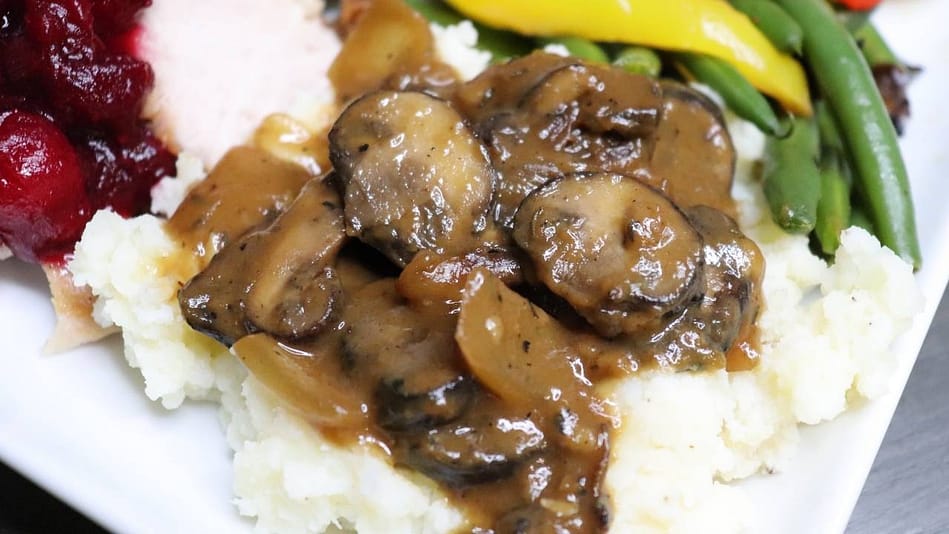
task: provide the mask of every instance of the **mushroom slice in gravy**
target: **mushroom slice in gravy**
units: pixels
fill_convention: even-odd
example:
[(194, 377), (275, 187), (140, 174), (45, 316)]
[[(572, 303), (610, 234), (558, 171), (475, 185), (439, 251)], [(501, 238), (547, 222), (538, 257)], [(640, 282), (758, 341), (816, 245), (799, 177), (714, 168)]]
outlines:
[(394, 432), (410, 432), (429, 429), (452, 422), (465, 413), (474, 396), (475, 383), (468, 377), (459, 373), (435, 385), (413, 383), (414, 376), (391, 376), (380, 381), (375, 397), (378, 408), (377, 413), (377, 422), (382, 428)]
[(252, 330), (268, 332), (280, 339), (295, 340), (312, 337), (333, 324), (333, 317), (340, 313), (342, 287), (332, 265), (344, 241), (341, 203), (338, 194), (324, 181), (311, 181), (301, 192), (290, 208), (267, 229), (251, 236), (246, 243), (256, 257), (248, 273), (254, 280), (242, 301), (246, 319)]
[(186, 321), (196, 330), (203, 332), (228, 345), (248, 333), (265, 331), (279, 338), (292, 340), (311, 337), (331, 323), (339, 305), (340, 291), (339, 280), (331, 266), (345, 238), (342, 222), (342, 211), (338, 194), (324, 181), (313, 179), (304, 188), (288, 209), (266, 229), (251, 233), (231, 243), (213, 258), (209, 265), (180, 290), (178, 298)]
[(687, 215), (704, 239), (705, 275), (704, 297), (697, 306), (711, 343), (727, 354), (727, 366), (730, 371), (753, 368), (753, 359), (757, 357), (755, 346), (754, 323), (761, 306), (760, 297), (765, 264), (763, 255), (757, 245), (739, 230), (736, 223), (721, 211), (705, 206), (696, 206), (686, 210)]
[(440, 254), (454, 254), (475, 248), (479, 243), (477, 238), (487, 227), (487, 218), (494, 182), (494, 173), (481, 144), (468, 129), (462, 117), (445, 102), (421, 93), (380, 91), (362, 97), (345, 110), (330, 132), (331, 159), (343, 185), (347, 233), (373, 246), (400, 266), (406, 265), (418, 251), (428, 249)]
[(662, 117), (655, 135), (655, 144), (648, 168), (648, 183), (662, 190), (682, 208), (700, 205), (707, 205), (718, 209), (733, 217), (736, 213), (731, 193), (736, 158), (736, 153), (720, 109), (705, 95), (687, 86), (665, 80), (662, 84), (663, 94)]
[(531, 418), (492, 399), (484, 399), (486, 405), (469, 416), (450, 425), (434, 428), (424, 433), (412, 436), (401, 445), (406, 449), (404, 460), (406, 464), (430, 477), (447, 485), (456, 488), (487, 483), (511, 476), (520, 465), (548, 447), (543, 429)]
[(467, 409), (473, 386), (464, 376), (465, 372), (453, 338), (453, 320), (445, 315), (426, 314), (409, 306), (397, 292), (394, 278), (385, 278), (364, 287), (352, 295), (344, 313), (342, 352), (349, 373), (370, 384), (375, 393), (378, 423), (387, 430), (406, 431), (449, 422), (457, 418)]
[(522, 105), (536, 116), (561, 117), (550, 122), (550, 129), (562, 127), (561, 131), (550, 131), (555, 135), (559, 134), (565, 137), (570, 126), (576, 126), (594, 133), (611, 133), (624, 137), (641, 136), (651, 134), (659, 123), (662, 101), (662, 93), (658, 84), (649, 77), (632, 75), (620, 69), (582, 64), (564, 66), (552, 72), (530, 91)]
[[(643, 171), (651, 154), (652, 132), (656, 129), (661, 113), (662, 95), (659, 83), (647, 77), (633, 75), (617, 69), (577, 63), (551, 70), (520, 99), (511, 103), (509, 108), (483, 121), (477, 128), (486, 141), (491, 158), (500, 175), (495, 199), (494, 218), (504, 227), (510, 227), (515, 213), (523, 199), (535, 189), (553, 179), (575, 172), (615, 172), (634, 175)], [(548, 67), (547, 62), (538, 62), (540, 67)]]
[(564, 298), (603, 335), (610, 337), (635, 331), (658, 321), (663, 315), (680, 309), (700, 294), (703, 268), (703, 240), (686, 216), (662, 193), (630, 177), (608, 174), (597, 174), (589, 176), (576, 175), (557, 180), (535, 191), (523, 202), (515, 221), (514, 238), (532, 259), (538, 276), (554, 293)]
[(749, 369), (754, 366), (757, 355), (757, 341), (754, 321), (760, 307), (760, 288), (764, 271), (763, 256), (755, 243), (741, 233), (732, 219), (717, 209), (705, 206), (696, 206), (685, 210), (690, 221), (703, 238), (704, 275), (701, 285), (701, 297), (679, 311), (664, 317), (662, 325), (628, 335), (618, 341), (630, 347), (644, 364), (691, 370), (726, 368), (731, 371)]
[(566, 66), (580, 63), (578, 59), (537, 51), (504, 63), (491, 66), (472, 80), (458, 87), (452, 101), (456, 108), (473, 122), (479, 125), (499, 113), (506, 113), (517, 107), (527, 93), (553, 71)]

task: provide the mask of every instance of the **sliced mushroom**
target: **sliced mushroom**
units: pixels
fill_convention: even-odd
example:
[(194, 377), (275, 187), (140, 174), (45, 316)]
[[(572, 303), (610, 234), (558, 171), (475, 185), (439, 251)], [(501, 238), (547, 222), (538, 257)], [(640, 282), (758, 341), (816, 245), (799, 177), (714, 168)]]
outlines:
[(390, 378), (381, 380), (375, 394), (378, 423), (385, 429), (396, 432), (422, 431), (452, 422), (462, 415), (467, 410), (475, 395), (476, 386), (470, 378), (459, 374), (452, 379), (439, 385), (419, 388), (417, 382), (415, 390), (411, 389), (406, 378)]
[(566, 300), (603, 335), (609, 337), (638, 330), (681, 308), (700, 295), (703, 266), (702, 239), (686, 217), (665, 195), (632, 178), (608, 174), (597, 174), (589, 176), (572, 176), (557, 180), (535, 191), (524, 202), (515, 219), (514, 238), (532, 259), (538, 276), (549, 289)]
[(697, 311), (707, 328), (706, 335), (712, 344), (726, 353), (728, 370), (740, 370), (750, 368), (754, 363), (748, 360), (754, 358), (754, 324), (761, 306), (761, 286), (764, 274), (764, 257), (755, 242), (743, 234), (732, 219), (718, 210), (705, 206), (696, 206), (685, 211), (695, 227), (702, 235), (705, 243), (704, 251), (706, 268), (704, 296)]
[(471, 134), (460, 115), (445, 102), (420, 93), (381, 91), (364, 96), (345, 110), (330, 132), (331, 159), (340, 177), (344, 192), (346, 227), (348, 233), (375, 247), (397, 264), (404, 267), (419, 250), (431, 250), (440, 254), (455, 254), (475, 248), (479, 243), (478, 237), (487, 227), (487, 217), (494, 181), (494, 172), (479, 141)]
[(510, 511), (501, 516), (495, 524), (495, 531), (511, 534), (546, 534), (545, 528), (552, 528), (552, 524), (556, 519), (556, 514), (552, 511), (546, 509), (537, 503), (536, 503)]
[[(494, 526), (493, 532), (509, 534), (561, 534), (569, 532), (606, 532), (609, 522), (607, 517), (603, 517), (604, 512), (598, 502), (591, 505), (584, 501), (595, 500), (582, 493), (567, 501), (554, 501), (550, 499), (544, 499), (510, 511), (499, 517)], [(583, 505), (594, 508), (591, 510), (585, 509)]]
[(408, 437), (399, 442), (398, 446), (405, 448), (404, 461), (411, 467), (448, 486), (457, 488), (490, 482), (511, 476), (520, 465), (541, 452), (548, 446), (545, 434), (541, 428), (530, 416), (526, 417), (487, 399), (478, 411), (451, 424), (432, 429), (425, 433)]
[(575, 63), (553, 71), (526, 95), (522, 106), (536, 116), (558, 117), (560, 121), (549, 121), (549, 132), (554, 136), (566, 134), (568, 126), (578, 127), (592, 133), (609, 133), (626, 138), (651, 134), (659, 123), (662, 107), (662, 92), (658, 83), (649, 77), (629, 74), (621, 69)]
[(313, 337), (333, 324), (333, 318), (340, 314), (342, 287), (332, 265), (344, 241), (341, 206), (338, 194), (325, 182), (314, 181), (306, 186), (290, 208), (267, 229), (254, 235), (253, 253), (258, 256), (248, 273), (254, 281), (242, 302), (247, 321), (253, 331), (264, 331), (282, 339), (295, 340)]
[(448, 422), (457, 418), (467, 409), (473, 393), (473, 385), (465, 376), (453, 337), (453, 324), (450, 318), (425, 315), (409, 306), (396, 290), (394, 279), (388, 278), (369, 284), (353, 295), (344, 315), (346, 327), (342, 350), (350, 375), (375, 386), (376, 412), (382, 426), (390, 430), (405, 431)]
[(527, 93), (553, 71), (565, 66), (578, 64), (580, 60), (570, 57), (565, 57), (540, 51), (536, 51), (528, 55), (517, 58), (505, 63), (491, 66), (473, 79), (457, 88), (452, 101), (457, 108), (475, 124), (483, 123), (498, 113), (506, 113), (516, 108)]
[(736, 153), (720, 108), (705, 95), (684, 85), (666, 81), (663, 85), (662, 117), (655, 135), (655, 147), (649, 160), (648, 177), (640, 176), (653, 186), (662, 190), (682, 208), (700, 205), (712, 206), (732, 216), (736, 213), (731, 193), (736, 157)]
[(651, 154), (651, 134), (659, 122), (662, 100), (660, 86), (648, 77), (634, 75), (612, 68), (582, 64), (571, 64), (552, 71), (535, 85), (511, 111), (494, 115), (480, 126), (480, 130), (489, 148), (489, 153), (500, 175), (495, 198), (494, 217), (502, 226), (510, 227), (516, 210), (525, 197), (542, 184), (570, 173), (592, 171), (634, 174), (642, 172)]
[(739, 231), (736, 224), (724, 213), (708, 206), (697, 206), (685, 210), (695, 229), (703, 236), (704, 277), (702, 284), (702, 298), (666, 319), (659, 327), (632, 335), (628, 341), (644, 362), (677, 369), (719, 369), (727, 366), (729, 370), (743, 370), (754, 366), (754, 321), (760, 305), (760, 288), (764, 267), (763, 258), (756, 244)]
[(238, 339), (248, 334), (241, 303), (243, 297), (252, 281), (245, 276), (253, 259), (252, 252), (234, 242), (217, 253), (207, 267), (197, 274), (184, 286), (178, 291), (178, 302), (184, 319), (191, 328), (218, 341), (229, 347)]
[(334, 267), (340, 279), (344, 294), (351, 296), (367, 285), (386, 277), (395, 277), (399, 276), (399, 270), (386, 258), (373, 248), (357, 240), (349, 240), (340, 252), (338, 256)]
[(331, 324), (338, 310), (341, 291), (338, 278), (331, 267), (333, 261), (345, 238), (338, 194), (325, 182), (315, 178), (305, 187), (287, 210), (266, 229), (249, 234), (230, 244), (214, 257), (208, 266), (179, 291), (178, 298), (184, 317), (191, 327), (229, 345), (249, 332), (266, 331), (281, 339), (296, 340), (314, 336)]

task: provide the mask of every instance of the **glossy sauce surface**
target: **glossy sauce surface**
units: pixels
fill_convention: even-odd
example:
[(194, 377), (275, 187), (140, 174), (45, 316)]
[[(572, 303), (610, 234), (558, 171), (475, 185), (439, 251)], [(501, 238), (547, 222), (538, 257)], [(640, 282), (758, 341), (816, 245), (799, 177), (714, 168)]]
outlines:
[[(395, 464), (432, 478), (464, 513), (472, 532), (599, 532), (608, 529), (610, 502), (601, 485), (620, 418), (601, 385), (646, 368), (739, 370), (752, 366), (763, 259), (756, 246), (736, 229), (729, 192), (734, 153), (719, 115), (690, 90), (565, 58), (536, 54), (494, 67), (466, 85), (442, 76), (431, 86), (425, 76), (445, 69), (434, 60), (426, 24), (398, 1), (378, 1), (363, 12), (332, 72), (344, 98), (353, 101), (328, 135), (332, 172), (313, 177), (302, 167), (281, 162), (259, 149), (235, 149), (182, 207), (169, 226), (183, 242), (203, 250), (211, 260), (181, 291), (178, 298), (189, 325), (228, 345), (259, 381), (333, 440), (352, 446), (373, 444)], [(361, 70), (345, 60), (359, 55), (403, 58)], [(414, 28), (408, 40), (393, 37)], [(710, 146), (697, 142), (702, 130)]]

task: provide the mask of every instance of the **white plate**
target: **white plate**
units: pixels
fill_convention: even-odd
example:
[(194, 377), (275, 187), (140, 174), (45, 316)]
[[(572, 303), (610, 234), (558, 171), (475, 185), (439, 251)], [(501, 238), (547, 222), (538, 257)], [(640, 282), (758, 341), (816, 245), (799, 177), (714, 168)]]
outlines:
[[(0, 458), (109, 529), (122, 532), (232, 532), (250, 529), (251, 523), (240, 519), (231, 503), (230, 455), (212, 406), (191, 403), (171, 414), (145, 399), (141, 377), (125, 365), (117, 339), (56, 356), (44, 356), (39, 351), (54, 322), (45, 281), (39, 269), (12, 260), (0, 264)], [(878, 23), (900, 54), (927, 69), (910, 90), (914, 112), (903, 144), (910, 171), (925, 262), (917, 277), (927, 299), (925, 312), (895, 346), (902, 362), (891, 393), (830, 423), (804, 430), (798, 455), (787, 472), (746, 482), (767, 525), (759, 525), (759, 532), (842, 532), (881, 442), (949, 276), (949, 211), (945, 206), (945, 174), (949, 166), (949, 114), (943, 100), (949, 81), (949, 33), (943, 28), (949, 16), (949, 2), (938, 0), (889, 0), (879, 14)]]

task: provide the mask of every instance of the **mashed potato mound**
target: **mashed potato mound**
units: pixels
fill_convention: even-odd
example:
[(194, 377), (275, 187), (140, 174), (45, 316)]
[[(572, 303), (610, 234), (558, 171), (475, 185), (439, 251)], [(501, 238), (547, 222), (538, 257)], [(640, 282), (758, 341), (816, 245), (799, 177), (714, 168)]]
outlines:
[[(922, 301), (910, 267), (860, 228), (846, 230), (834, 265), (829, 265), (810, 252), (806, 237), (786, 235), (772, 223), (751, 168), (762, 152), (763, 137), (748, 123), (732, 118), (729, 125), (740, 157), (734, 194), (739, 204), (741, 229), (758, 243), (768, 261), (763, 285), (765, 308), (758, 320), (762, 335), (761, 363), (751, 372), (674, 373), (654, 371), (626, 379), (615, 388), (614, 398), (626, 419), (615, 437), (605, 485), (612, 499), (613, 532), (742, 532), (754, 513), (738, 479), (783, 468), (798, 442), (798, 423), (815, 424), (837, 416), (857, 399), (876, 396), (886, 390), (896, 356), (888, 350), (896, 336), (908, 328)], [(392, 468), (376, 450), (340, 448), (323, 439), (319, 432), (282, 407), (223, 346), (191, 330), (182, 319), (175, 292), (198, 268), (193, 259), (166, 235), (160, 219), (148, 215), (125, 221), (111, 212), (99, 212), (89, 224), (70, 267), (79, 283), (88, 284), (98, 297), (94, 315), (101, 324), (121, 326), (128, 362), (144, 374), (147, 396), (172, 409), (188, 398), (217, 400), (234, 458), (235, 501), (240, 514), (256, 517), (258, 531), (289, 533), (353, 528), (364, 533), (435, 533), (459, 528), (463, 520), (430, 480), (409, 471)], [(164, 185), (156, 201), (163, 212), (170, 212), (185, 189), (179, 185)], [(199, 180), (201, 167), (184, 156), (179, 165), (179, 180)], [(465, 44), (472, 39), (467, 28), (459, 33)]]

